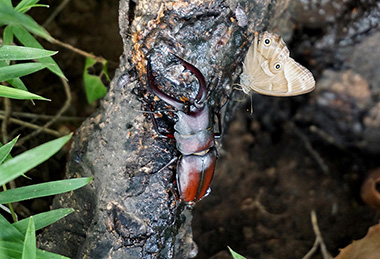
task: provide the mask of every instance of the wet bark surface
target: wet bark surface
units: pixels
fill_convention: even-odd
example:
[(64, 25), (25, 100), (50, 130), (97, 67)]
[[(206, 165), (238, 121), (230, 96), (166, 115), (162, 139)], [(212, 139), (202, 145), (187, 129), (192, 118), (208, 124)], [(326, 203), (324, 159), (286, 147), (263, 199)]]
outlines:
[[(120, 1), (119, 22), (124, 49), (120, 65), (111, 83), (109, 92), (98, 111), (82, 124), (75, 137), (66, 172), (67, 177), (93, 176), (94, 180), (90, 186), (55, 199), (54, 207), (74, 207), (77, 211), (45, 231), (40, 239), (40, 247), (76, 258), (185, 258), (199, 250), (197, 258), (228, 258), (227, 245), (249, 258), (301, 258), (312, 247), (315, 237), (310, 220), (310, 213), (313, 208), (317, 213), (320, 228), (328, 249), (334, 255), (352, 240), (362, 237), (370, 226), (377, 222), (378, 216), (361, 202), (359, 195), (360, 186), (368, 170), (379, 166), (378, 154), (380, 149), (379, 90), (378, 59), (374, 56), (380, 56), (378, 19), (380, 6), (376, 1), (338, 1), (316, 4), (312, 1), (240, 1), (240, 7), (233, 1), (151, 2)], [(151, 57), (155, 74), (167, 93), (192, 99), (197, 88), (197, 81), (190, 74), (187, 85), (177, 83), (178, 75), (182, 70), (170, 57), (169, 52), (173, 52), (200, 69), (208, 84), (209, 104), (216, 112), (228, 100), (227, 104), (222, 110), (224, 138), (218, 144), (219, 157), (211, 194), (190, 210), (178, 201), (174, 186), (175, 164), (160, 171), (173, 157), (178, 156), (174, 141), (157, 138), (149, 115), (140, 111), (155, 110), (160, 129), (171, 131), (176, 119), (175, 113), (146, 90), (146, 58)], [(254, 114), (248, 112), (250, 104), (242, 105), (237, 99), (246, 98), (242, 93), (233, 89), (255, 30), (274, 31), (283, 36), (291, 50), (291, 56), (312, 70), (317, 80), (317, 89), (305, 97), (279, 98), (253, 95)]]

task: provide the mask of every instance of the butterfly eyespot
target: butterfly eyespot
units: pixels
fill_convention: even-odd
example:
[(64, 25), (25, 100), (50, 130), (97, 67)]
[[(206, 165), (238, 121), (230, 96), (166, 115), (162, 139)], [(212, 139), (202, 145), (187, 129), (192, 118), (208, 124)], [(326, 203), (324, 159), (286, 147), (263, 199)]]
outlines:
[(278, 71), (278, 69), (279, 71), (282, 67), (280, 63), (276, 63), (274, 66), (274, 69)]
[(267, 39), (264, 39), (264, 44), (265, 46), (269, 46), (271, 44), (271, 40), (269, 38), (265, 38)]
[(312, 91), (315, 87), (315, 81), (311, 72), (290, 57), (288, 48), (282, 38), (277, 34), (266, 32), (259, 33), (255, 32), (254, 40), (244, 60), (243, 72), (240, 76), (243, 92), (248, 94), (252, 91), (271, 96), (294, 96), (304, 94)]

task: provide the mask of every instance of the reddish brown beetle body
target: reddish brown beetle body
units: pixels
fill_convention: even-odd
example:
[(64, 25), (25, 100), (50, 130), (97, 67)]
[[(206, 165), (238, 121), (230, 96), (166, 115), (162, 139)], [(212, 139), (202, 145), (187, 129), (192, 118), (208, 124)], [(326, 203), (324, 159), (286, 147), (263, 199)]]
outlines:
[[(217, 156), (217, 152), (215, 146), (215, 140), (212, 115), (206, 103), (206, 83), (204, 78), (200, 71), (195, 67), (187, 62), (176, 56), (175, 56), (184, 66), (188, 70), (194, 74), (197, 78), (199, 83), (199, 90), (196, 99), (191, 105), (189, 111), (184, 112), (185, 104), (167, 95), (158, 89), (154, 81), (150, 60), (148, 60), (147, 72), (148, 74), (148, 86), (151, 91), (157, 95), (160, 99), (173, 106), (177, 109), (178, 120), (174, 126), (175, 131), (174, 136), (176, 142), (176, 146), (181, 155), (177, 163), (177, 176), (176, 176), (178, 191), (181, 199), (188, 204), (192, 204), (201, 199), (207, 194), (213, 177)], [(152, 116), (154, 125), (158, 134), (162, 136), (158, 131), (157, 124)], [(168, 134), (163, 136), (170, 138), (174, 135)]]

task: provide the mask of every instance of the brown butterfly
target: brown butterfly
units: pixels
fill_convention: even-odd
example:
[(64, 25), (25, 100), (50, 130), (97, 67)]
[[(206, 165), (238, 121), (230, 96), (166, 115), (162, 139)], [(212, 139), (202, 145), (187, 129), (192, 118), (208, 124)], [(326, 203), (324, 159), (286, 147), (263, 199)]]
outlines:
[(249, 49), (244, 61), (244, 67), (243, 72), (240, 77), (240, 82), (244, 93), (248, 94), (253, 91), (266, 95), (275, 96), (293, 96), (307, 93), (315, 89), (315, 81), (311, 72), (289, 56), (289, 51), (281, 37), (276, 34), (267, 32), (259, 33), (256, 33), (254, 41)]

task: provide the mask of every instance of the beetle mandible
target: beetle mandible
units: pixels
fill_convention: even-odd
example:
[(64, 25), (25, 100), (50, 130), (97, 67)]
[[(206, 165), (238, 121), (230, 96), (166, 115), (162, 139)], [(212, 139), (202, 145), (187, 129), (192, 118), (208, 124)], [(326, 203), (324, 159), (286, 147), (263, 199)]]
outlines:
[(176, 148), (181, 153), (177, 163), (176, 181), (178, 190), (181, 200), (190, 205), (194, 204), (208, 194), (211, 182), (213, 177), (216, 161), (218, 155), (215, 146), (215, 140), (213, 116), (206, 102), (207, 96), (206, 82), (204, 77), (200, 71), (194, 66), (175, 55), (172, 54), (179, 62), (197, 78), (199, 85), (199, 89), (195, 101), (188, 106), (184, 103), (174, 98), (169, 96), (160, 90), (155, 83), (150, 58), (147, 65), (148, 89), (155, 94), (162, 100), (176, 108), (176, 112), (178, 119), (174, 126), (174, 136), (171, 134), (162, 135), (159, 131), (154, 116), (152, 118), (155, 130), (160, 135), (169, 138), (174, 138), (176, 142)]

